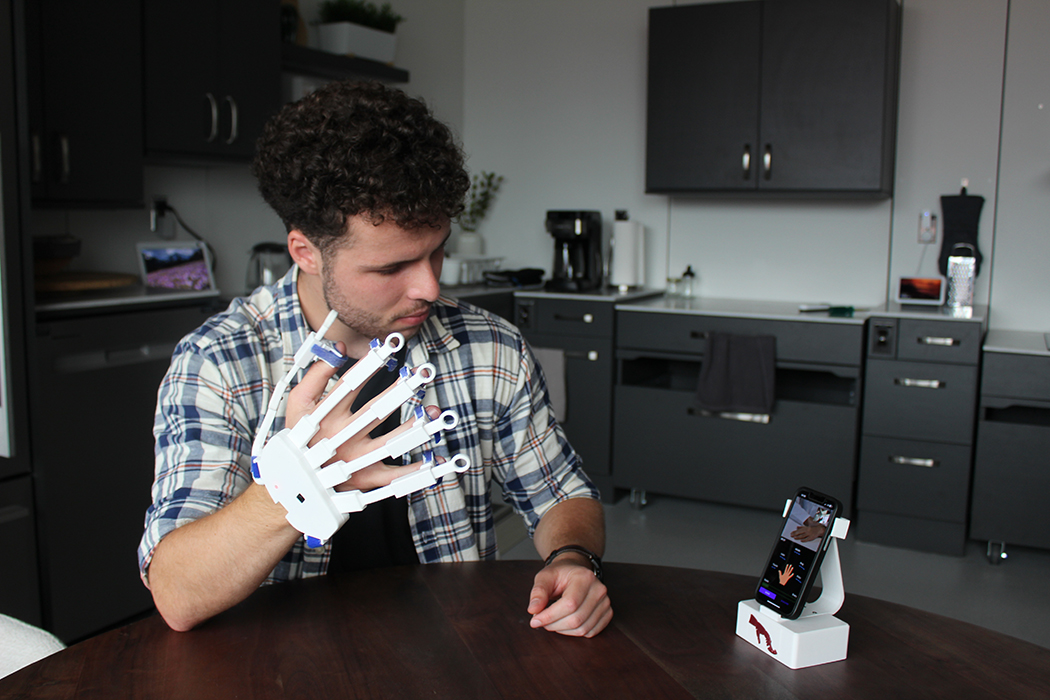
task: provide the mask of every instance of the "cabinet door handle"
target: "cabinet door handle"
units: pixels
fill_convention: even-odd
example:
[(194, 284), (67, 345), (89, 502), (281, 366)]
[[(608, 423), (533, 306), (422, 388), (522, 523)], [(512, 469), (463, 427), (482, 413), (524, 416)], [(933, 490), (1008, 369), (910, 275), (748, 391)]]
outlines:
[(218, 134), (218, 123), (219, 119), (218, 110), (218, 105), (213, 94), (209, 92), (204, 95), (208, 101), (209, 105), (211, 120), (211, 127), (209, 135), (206, 139), (206, 143), (212, 143), (216, 138)]
[(68, 135), (64, 134), (59, 136), (60, 154), (60, 177), (59, 179), (61, 184), (69, 184), (71, 172), (70, 155), (70, 147)]
[(934, 468), (939, 466), (939, 461), (927, 458), (921, 458), (907, 457), (899, 455), (889, 455), (889, 461), (899, 465), (914, 466), (930, 468)]
[(228, 146), (232, 144), (238, 139), (238, 110), (236, 101), (228, 94), (225, 99), (230, 108), (231, 121), (230, 136), (225, 142)]
[(961, 341), (955, 338), (947, 337), (921, 336), (917, 338), (917, 342), (922, 345), (939, 346), (943, 346), (947, 347), (960, 345)]
[(598, 361), (599, 357), (598, 351), (592, 351), (565, 351), (564, 354), (567, 359), (584, 359), (590, 361)]
[(31, 137), (32, 165), (32, 181), (36, 183), (42, 182), (43, 178), (43, 165), (40, 138), (37, 133), (33, 133)]
[(763, 155), (763, 161), (764, 179), (769, 180), (771, 179), (772, 160), (772, 153), (771, 144), (766, 144)]
[(554, 313), (554, 319), (558, 321), (593, 323), (594, 319), (593, 315), (589, 313), (584, 314), (581, 316), (573, 316)]
[(713, 412), (700, 409), (691, 406), (687, 408), (687, 415), (694, 416), (712, 417), (743, 422), (765, 424), (769, 424), (771, 419), (769, 414), (755, 413), (731, 412)]
[(899, 386), (929, 389), (940, 389), (946, 387), (946, 383), (940, 380), (930, 379), (898, 378), (894, 378), (894, 384)]
[(742, 164), (743, 178), (745, 180), (749, 180), (750, 176), (751, 162), (751, 153), (750, 144), (745, 144), (743, 148)]

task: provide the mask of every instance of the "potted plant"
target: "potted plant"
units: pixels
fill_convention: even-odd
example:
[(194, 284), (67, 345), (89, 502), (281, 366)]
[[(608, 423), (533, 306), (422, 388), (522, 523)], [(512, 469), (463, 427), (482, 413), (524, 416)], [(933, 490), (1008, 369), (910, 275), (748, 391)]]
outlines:
[(319, 37), (322, 50), (337, 54), (361, 57), (389, 64), (393, 62), (396, 49), (396, 27), (405, 19), (392, 9), (389, 2), (379, 6), (368, 0), (324, 0), (319, 6)]
[(482, 171), (473, 177), (468, 199), (464, 212), (460, 216), (458, 221), (461, 231), (457, 241), (457, 252), (462, 255), (481, 255), (484, 251), (484, 245), (483, 240), (477, 231), (482, 221), (487, 214), (504, 180), (503, 176), (490, 172)]

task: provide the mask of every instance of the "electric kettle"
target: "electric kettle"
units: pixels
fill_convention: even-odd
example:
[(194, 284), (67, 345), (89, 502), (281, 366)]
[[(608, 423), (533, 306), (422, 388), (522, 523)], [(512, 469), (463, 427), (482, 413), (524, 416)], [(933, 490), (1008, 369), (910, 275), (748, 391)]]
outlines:
[(249, 292), (257, 287), (274, 284), (285, 274), (292, 265), (292, 261), (286, 246), (280, 243), (264, 242), (255, 245), (252, 249), (246, 276), (246, 287)]

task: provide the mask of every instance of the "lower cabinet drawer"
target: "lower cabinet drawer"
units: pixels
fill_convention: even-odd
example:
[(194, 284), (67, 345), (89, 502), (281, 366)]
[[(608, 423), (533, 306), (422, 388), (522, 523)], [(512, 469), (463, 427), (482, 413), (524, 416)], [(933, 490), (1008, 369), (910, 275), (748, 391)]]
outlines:
[(956, 556), (965, 555), (966, 539), (966, 524), (865, 510), (859, 506), (855, 526), (850, 529), (856, 532), (857, 540), (893, 547), (912, 549)]
[(971, 538), (1033, 547), (1050, 548), (1050, 512), (1047, 508), (1047, 497), (1050, 492), (1050, 466), (1046, 457), (1050, 454), (1050, 402), (1025, 402), (984, 397), (982, 401), (982, 411), (975, 454), (970, 529)]
[(879, 360), (870, 359), (866, 368), (864, 433), (876, 435), (967, 444), (972, 443), (977, 391), (977, 368), (973, 366)]
[(962, 523), (966, 522), (970, 475), (970, 446), (866, 436), (862, 437), (857, 498), (858, 511), (872, 510), (883, 513)]
[(778, 510), (799, 486), (806, 486), (836, 497), (848, 505), (853, 485), (857, 408), (799, 401), (778, 400), (767, 424), (743, 422), (695, 412), (692, 392), (622, 385), (615, 390), (613, 480), (616, 486), (684, 497)]

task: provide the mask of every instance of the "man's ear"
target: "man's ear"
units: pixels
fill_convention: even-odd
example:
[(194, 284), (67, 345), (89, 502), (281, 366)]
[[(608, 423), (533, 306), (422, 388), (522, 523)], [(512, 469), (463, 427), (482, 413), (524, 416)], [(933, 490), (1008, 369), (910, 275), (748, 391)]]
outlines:
[(289, 253), (292, 259), (299, 267), (302, 272), (313, 275), (319, 275), (322, 268), (322, 263), (319, 249), (312, 244), (300, 230), (294, 229), (288, 233), (287, 242)]

